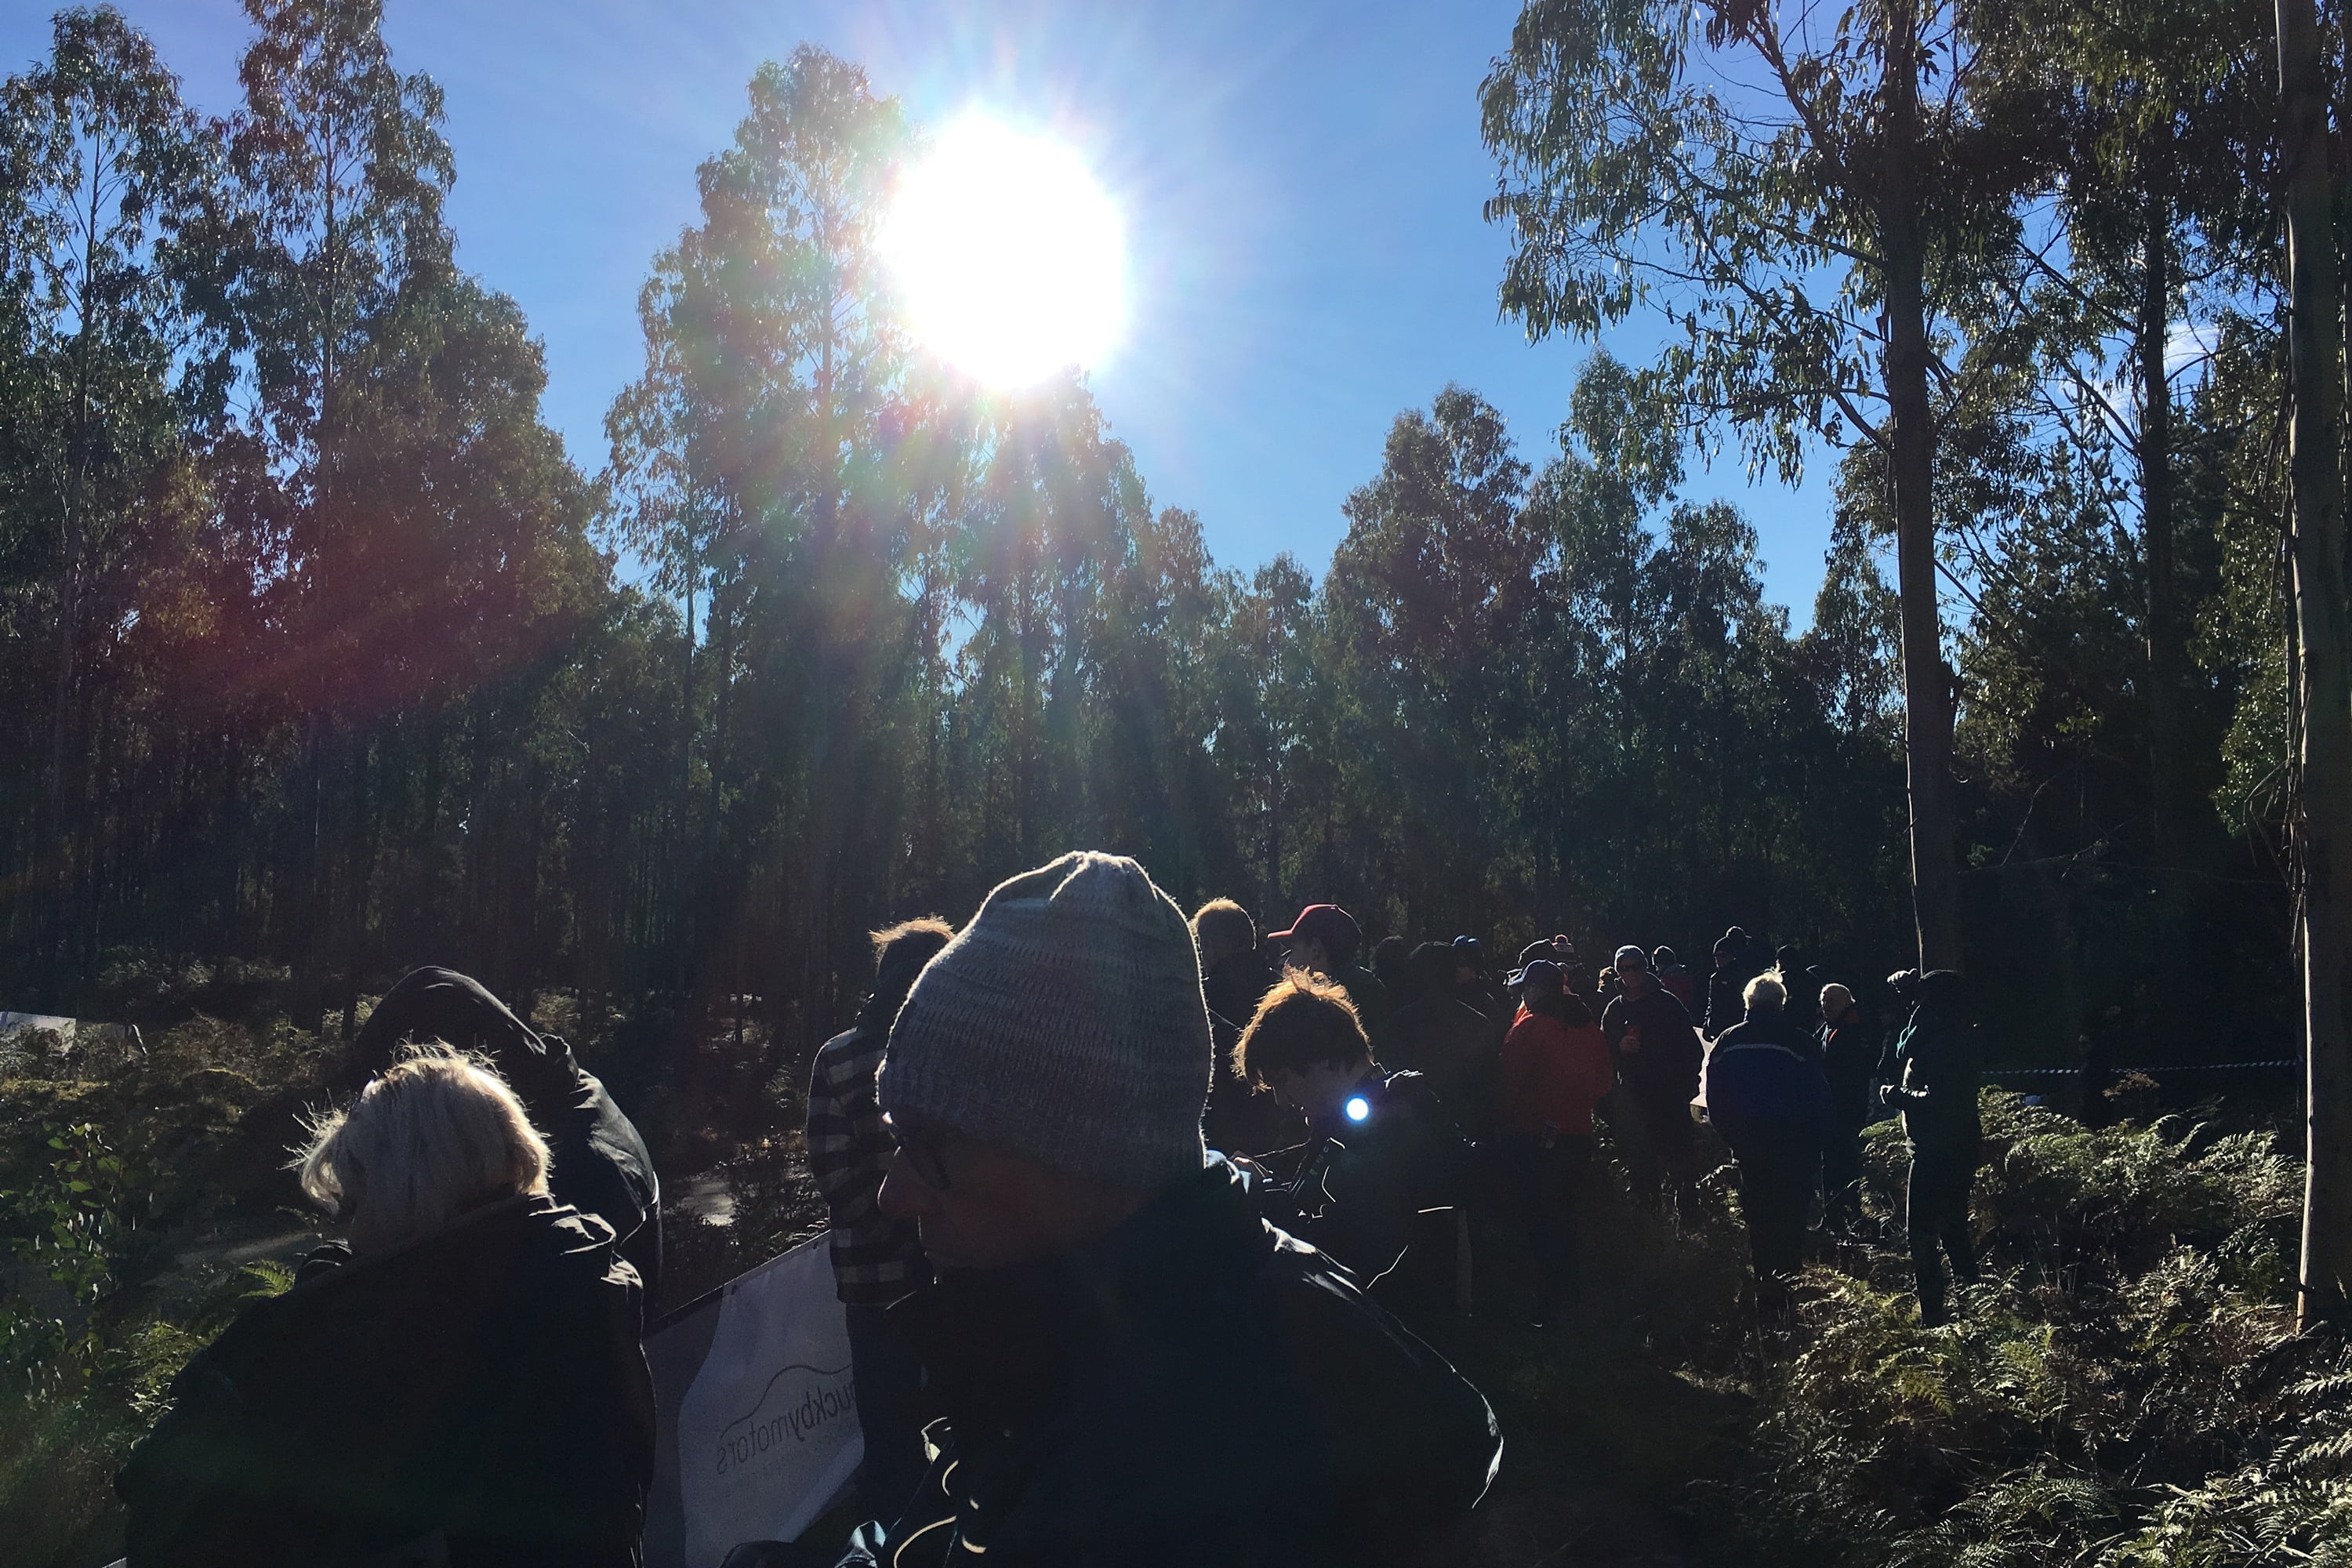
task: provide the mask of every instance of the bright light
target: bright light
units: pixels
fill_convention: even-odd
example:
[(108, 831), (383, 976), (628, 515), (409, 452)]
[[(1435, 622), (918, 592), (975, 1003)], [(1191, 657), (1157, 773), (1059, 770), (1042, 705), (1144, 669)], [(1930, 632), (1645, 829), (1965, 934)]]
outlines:
[(1344, 1106), (1345, 1114), (1350, 1121), (1360, 1122), (1367, 1121), (1370, 1113), (1370, 1108), (1367, 1100), (1360, 1096), (1349, 1099)]
[(883, 252), (901, 278), (914, 329), (937, 354), (987, 383), (1009, 387), (1032, 382), (1066, 366), (1091, 367), (1116, 344), (1127, 313), (1125, 239), (1119, 213), (1078, 156), (1066, 146), (974, 116), (949, 126), (928, 159), (907, 174), (882, 237)]

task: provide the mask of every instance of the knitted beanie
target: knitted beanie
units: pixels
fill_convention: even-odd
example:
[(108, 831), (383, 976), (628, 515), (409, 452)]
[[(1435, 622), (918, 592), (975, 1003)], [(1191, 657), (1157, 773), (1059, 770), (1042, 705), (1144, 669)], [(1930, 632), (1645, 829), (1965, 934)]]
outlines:
[(1193, 938), (1184, 914), (1133, 858), (1076, 851), (994, 888), (969, 924), (926, 966), (892, 1025), (877, 1088), (885, 1110), (926, 1116), (982, 1142), (1080, 1177), (1139, 1187), (1160, 1187), (1202, 1169), (1207, 1160), (1200, 1127), (1212, 1074), (1213, 1046)]

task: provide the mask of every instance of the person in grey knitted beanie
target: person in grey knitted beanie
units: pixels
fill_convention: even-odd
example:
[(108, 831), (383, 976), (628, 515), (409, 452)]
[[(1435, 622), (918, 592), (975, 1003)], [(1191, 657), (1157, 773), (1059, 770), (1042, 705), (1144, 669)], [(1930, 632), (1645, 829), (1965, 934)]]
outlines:
[(925, 968), (892, 1026), (878, 1087), (883, 1109), (896, 1119), (929, 1121), (1067, 1174), (1131, 1188), (1156, 1189), (1201, 1171), (1206, 1161), (1200, 1123), (1212, 1076), (1213, 1045), (1193, 937), (1185, 915), (1131, 858), (1076, 851), (996, 887), (964, 929)]

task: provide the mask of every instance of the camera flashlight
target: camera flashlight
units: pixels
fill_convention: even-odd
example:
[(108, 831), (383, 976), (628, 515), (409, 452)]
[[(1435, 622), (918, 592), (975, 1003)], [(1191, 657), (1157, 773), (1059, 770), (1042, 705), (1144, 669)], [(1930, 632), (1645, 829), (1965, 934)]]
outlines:
[(1343, 1107), (1346, 1117), (1351, 1121), (1362, 1122), (1368, 1120), (1370, 1114), (1370, 1107), (1368, 1100), (1360, 1095), (1348, 1100)]

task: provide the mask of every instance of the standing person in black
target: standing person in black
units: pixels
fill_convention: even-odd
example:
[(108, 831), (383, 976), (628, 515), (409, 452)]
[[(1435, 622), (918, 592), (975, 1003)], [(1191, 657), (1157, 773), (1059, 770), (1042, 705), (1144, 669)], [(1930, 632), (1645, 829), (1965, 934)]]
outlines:
[(1618, 1076), (1640, 1118), (1658, 1169), (1638, 1173), (1645, 1182), (1664, 1181), (1678, 1208), (1697, 1177), (1691, 1103), (1699, 1087), (1704, 1051), (1686, 1012), (1650, 974), (1647, 953), (1629, 943), (1617, 951), (1613, 962), (1622, 993), (1609, 1002), (1601, 1016), (1601, 1029), (1615, 1058)]
[(1822, 1171), (1825, 1226), (1833, 1230), (1859, 1221), (1862, 1175), (1861, 1133), (1871, 1119), (1872, 1089), (1876, 1081), (1881, 1048), (1847, 985), (1833, 981), (1822, 988), (1819, 1005), (1822, 1017), (1817, 1037), (1831, 1092), (1831, 1123), (1824, 1142)]
[(1454, 986), (1456, 998), (1488, 1019), (1498, 1041), (1510, 1023), (1516, 1006), (1486, 968), (1482, 943), (1473, 936), (1462, 934), (1453, 940)]
[(533, 1030), (476, 979), (450, 969), (427, 965), (410, 972), (388, 991), (358, 1031), (338, 1088), (351, 1091), (393, 1068), (404, 1041), (436, 1041), (488, 1059), (521, 1101), (533, 1125), (547, 1141), (552, 1159), (550, 1188), (555, 1199), (600, 1218), (612, 1227), (649, 1301), (659, 1301), (662, 1248), (659, 1184), (651, 1154), (635, 1127), (596, 1078), (581, 1067), (562, 1037)]
[(1788, 993), (1784, 1010), (1786, 1017), (1810, 1036), (1820, 1022), (1818, 999), (1821, 983), (1817, 971), (1806, 967), (1800, 949), (1794, 944), (1785, 944), (1779, 949), (1774, 971)]
[(1742, 990), (1748, 975), (1744, 969), (1748, 943), (1747, 933), (1735, 925), (1713, 944), (1712, 955), (1715, 967), (1706, 981), (1703, 1016), (1696, 1022), (1706, 1037), (1712, 1040), (1744, 1018), (1745, 1009)]
[(931, 1279), (914, 1225), (882, 1215), (877, 1197), (896, 1148), (876, 1097), (876, 1080), (891, 1022), (922, 969), (954, 934), (945, 921), (921, 918), (872, 934), (877, 960), (875, 984), (853, 1026), (821, 1047), (812, 1070), (804, 1143), (812, 1177), (828, 1205), (830, 1257), (847, 1321), (856, 1404), (865, 1445), (855, 1496), (865, 1515), (890, 1515), (912, 1495), (923, 1474), (920, 1362), (888, 1323), (884, 1310)]
[(637, 1568), (655, 1454), (655, 1394), (641, 1346), (643, 1292), (607, 1222), (550, 1195), (549, 1146), (507, 1083), (475, 1061), (436, 1043), (375, 1075), (347, 1110), (320, 1123), (298, 1166), (304, 1193), (336, 1215), (344, 1238), (314, 1251), (288, 1291), (253, 1303), (172, 1380), (170, 1406), (118, 1475), (131, 1568), (346, 1568), (373, 1563), (435, 1563), (455, 1568)]
[(1495, 1103), (1498, 1054), (1495, 1027), (1486, 1017), (1457, 999), (1454, 983), (1454, 948), (1429, 942), (1411, 953), (1403, 993), (1409, 1000), (1392, 1014), (1385, 1037), (1376, 1046), (1381, 1065), (1391, 1071), (1420, 1073), (1465, 1131), (1482, 1134)]
[(1953, 1277), (1965, 1286), (1979, 1278), (1969, 1226), (1969, 1203), (1981, 1140), (1979, 1105), (1981, 1062), (1973, 1026), (1967, 1018), (1965, 982), (1958, 972), (1938, 969), (1919, 976), (1912, 989), (1916, 1004), (1892, 1054), (1896, 1082), (1885, 1091), (1887, 1104), (1899, 1110), (1912, 1152), (1907, 1195), (1907, 1232), (1915, 1267), (1922, 1325), (1934, 1327), (1948, 1321), (1947, 1258)]
[(1192, 919), (1214, 1049), (1213, 1075), (1203, 1128), (1210, 1147), (1229, 1154), (1256, 1155), (1296, 1142), (1302, 1132), (1297, 1117), (1237, 1071), (1233, 1058), (1242, 1033), (1277, 976), (1261, 954), (1254, 922), (1243, 906), (1226, 898), (1203, 903)]

